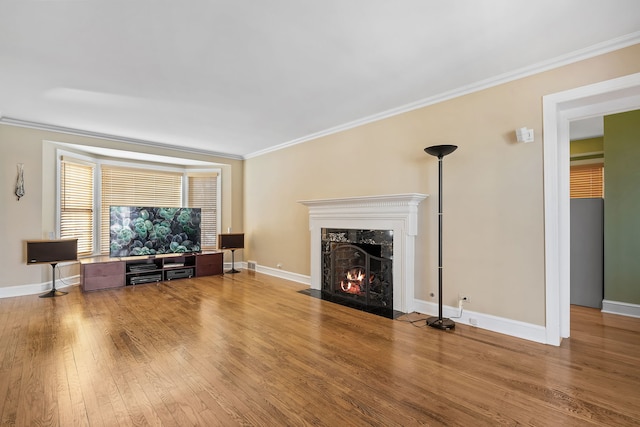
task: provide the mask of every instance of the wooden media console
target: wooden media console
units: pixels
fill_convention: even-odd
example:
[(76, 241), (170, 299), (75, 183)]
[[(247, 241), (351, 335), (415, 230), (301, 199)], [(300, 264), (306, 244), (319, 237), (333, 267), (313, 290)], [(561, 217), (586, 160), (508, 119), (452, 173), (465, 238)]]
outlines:
[(104, 256), (87, 258), (80, 261), (81, 285), (83, 291), (89, 291), (164, 281), (185, 278), (223, 274), (223, 252), (212, 251), (200, 253), (178, 254), (168, 254), (153, 256), (113, 258)]

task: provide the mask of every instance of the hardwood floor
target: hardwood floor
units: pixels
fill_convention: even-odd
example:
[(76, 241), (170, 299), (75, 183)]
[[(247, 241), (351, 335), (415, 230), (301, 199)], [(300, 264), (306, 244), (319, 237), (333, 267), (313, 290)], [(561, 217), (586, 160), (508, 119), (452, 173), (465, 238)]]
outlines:
[(640, 425), (640, 319), (603, 314), (597, 310), (572, 307), (572, 337), (555, 348), (460, 325), (450, 333), (403, 321), (419, 316), (415, 313), (395, 321), (323, 301), (297, 292), (305, 286), (244, 270), (239, 274), (183, 280), (87, 293), (74, 286), (67, 296), (47, 300), (34, 296), (0, 299), (0, 425), (121, 426), (135, 425), (372, 426), (453, 425), (625, 426)]

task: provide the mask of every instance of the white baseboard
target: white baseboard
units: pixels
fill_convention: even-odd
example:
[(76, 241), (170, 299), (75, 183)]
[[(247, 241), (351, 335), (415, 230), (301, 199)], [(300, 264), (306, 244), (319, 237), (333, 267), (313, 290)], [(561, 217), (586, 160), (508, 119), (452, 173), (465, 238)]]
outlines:
[[(544, 326), (536, 325), (519, 321), (471, 311), (464, 309), (460, 318), (455, 318), (459, 315), (459, 311), (456, 307), (443, 306), (443, 316), (450, 318), (458, 323), (469, 325), (495, 332), (540, 343), (546, 344), (546, 330)], [(257, 265), (258, 272), (293, 281), (310, 286), (311, 282), (310, 276), (306, 276), (277, 269)], [(438, 311), (437, 304), (417, 299), (413, 301), (417, 312), (424, 313), (430, 315), (437, 315)]]
[[(256, 270), (254, 271), (272, 276), (299, 283), (309, 286), (311, 285), (311, 280), (310, 276), (290, 272), (280, 269), (267, 267), (256, 264)], [(246, 263), (245, 266), (246, 269)]]
[[(0, 288), (0, 298), (5, 298), (23, 296), (38, 294), (51, 290), (52, 282), (48, 280), (48, 282), (37, 284), (32, 284), (13, 286)], [(75, 286), (79, 285), (80, 276), (76, 275), (56, 280), (56, 289), (63, 289), (67, 287)]]
[[(455, 322), (476, 327), (495, 332), (540, 343), (546, 344), (546, 330), (544, 326), (537, 325), (519, 321), (471, 311), (464, 308), (460, 319), (460, 311), (457, 307), (443, 306), (443, 317), (449, 318)], [(417, 312), (427, 314), (433, 316), (437, 316), (438, 312), (438, 304), (417, 299), (413, 302)]]
[(631, 303), (603, 300), (602, 305), (602, 312), (607, 313), (620, 315), (638, 318), (640, 318), (640, 305)]
[[(460, 318), (458, 308), (449, 306), (443, 306), (443, 316), (451, 319), (458, 323), (469, 325), (495, 332), (541, 343), (546, 343), (546, 334), (545, 327), (541, 326), (472, 311), (464, 309)], [(0, 298), (13, 297), (43, 293), (51, 289), (51, 281), (44, 283), (0, 288)], [(311, 282), (310, 276), (294, 273), (279, 269), (256, 265), (257, 272), (310, 286)], [(640, 305), (607, 301), (603, 302), (603, 312), (619, 314), (635, 317), (640, 317)], [(417, 312), (432, 315), (438, 315), (438, 306), (434, 303), (416, 299), (414, 303)], [(64, 283), (60, 280), (56, 280), (57, 289), (79, 284), (79, 276), (64, 278)], [(237, 269), (247, 269), (247, 262), (236, 262), (233, 266)], [(225, 271), (231, 268), (231, 263), (224, 263)]]

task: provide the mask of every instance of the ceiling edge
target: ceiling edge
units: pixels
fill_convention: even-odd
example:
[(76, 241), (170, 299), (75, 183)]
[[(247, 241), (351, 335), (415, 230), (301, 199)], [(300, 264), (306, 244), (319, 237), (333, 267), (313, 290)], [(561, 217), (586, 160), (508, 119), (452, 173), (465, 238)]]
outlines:
[(324, 130), (265, 149), (244, 155), (244, 159), (248, 159), (266, 154), (322, 137), (340, 132), (414, 110), (496, 86), (583, 60), (604, 54), (640, 43), (640, 31), (616, 38), (545, 61), (499, 75), (465, 86), (379, 113)]
[(244, 160), (270, 153), (289, 147), (394, 116), (492, 87), (573, 63), (640, 43), (640, 31), (616, 38), (545, 61), (510, 72), (505, 73), (481, 81), (398, 107), (311, 134), (261, 150), (244, 155), (237, 155), (156, 142), (64, 127), (7, 117), (0, 115), (0, 123), (15, 126), (115, 141), (128, 143), (142, 146), (163, 148), (196, 154), (208, 155), (237, 160)]
[(127, 143), (135, 145), (150, 147), (169, 149), (187, 153), (207, 155), (236, 160), (243, 160), (243, 156), (193, 148), (170, 144), (156, 142), (101, 133), (72, 128), (70, 128), (13, 118), (0, 116), (0, 124), (4, 124), (14, 126), (74, 135)]

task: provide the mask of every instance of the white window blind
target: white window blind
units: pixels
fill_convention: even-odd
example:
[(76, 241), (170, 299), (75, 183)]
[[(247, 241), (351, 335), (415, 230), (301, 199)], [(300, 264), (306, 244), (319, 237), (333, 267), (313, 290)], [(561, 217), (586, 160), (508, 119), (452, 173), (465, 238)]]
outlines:
[(570, 198), (600, 198), (604, 197), (604, 167), (603, 163), (571, 166), (570, 171)]
[(101, 169), (102, 178), (101, 189), (101, 253), (109, 254), (109, 227), (110, 223), (109, 206), (143, 206), (166, 207), (182, 207), (182, 177), (181, 173), (103, 165)]
[(93, 186), (95, 165), (75, 162), (69, 159), (63, 158), (60, 165), (61, 172), (60, 179), (60, 238), (78, 238), (78, 256), (84, 256), (93, 254), (94, 208), (93, 204), (94, 198)]
[(189, 174), (188, 179), (188, 199), (189, 207), (201, 208), (201, 245), (203, 250), (212, 250), (217, 248), (217, 186), (218, 175), (215, 173), (203, 173), (201, 174)]

